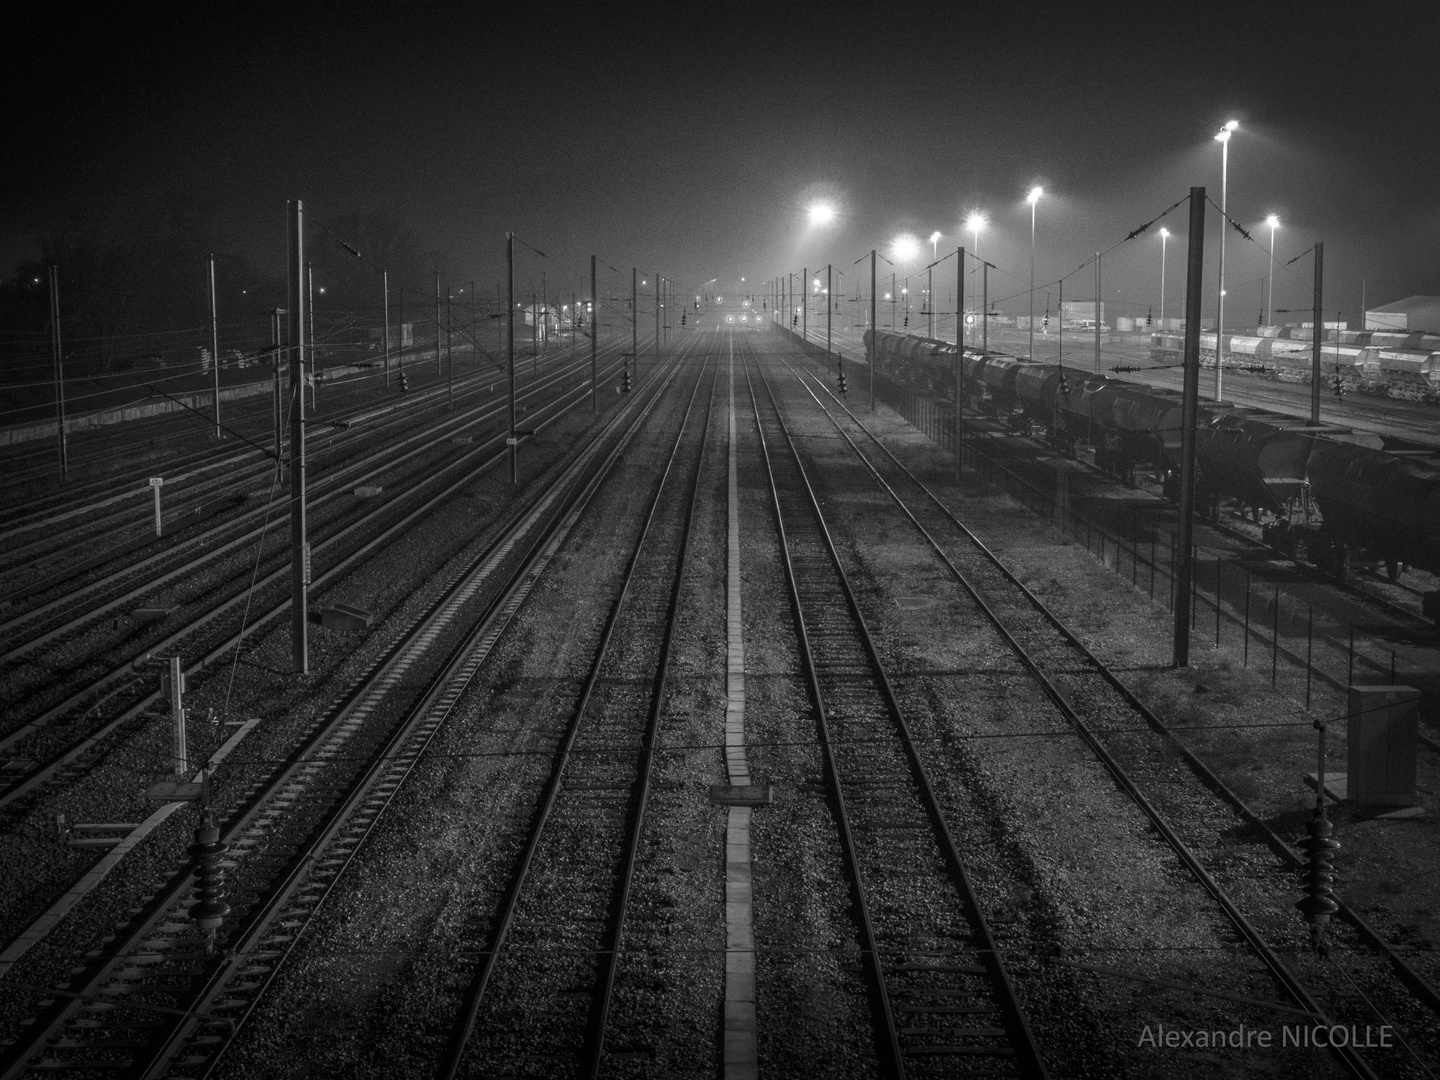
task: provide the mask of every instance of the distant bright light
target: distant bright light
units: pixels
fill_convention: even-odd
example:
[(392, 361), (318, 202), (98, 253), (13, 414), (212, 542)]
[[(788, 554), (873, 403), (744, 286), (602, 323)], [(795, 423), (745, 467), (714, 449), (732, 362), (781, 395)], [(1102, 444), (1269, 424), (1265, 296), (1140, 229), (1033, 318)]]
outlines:
[(892, 254), (898, 261), (911, 261), (918, 257), (921, 250), (920, 242), (913, 236), (909, 234), (902, 234), (892, 242)]
[(1035, 186), (1029, 193), (1026, 201), (1033, 205), (1037, 203), (1039, 199), (1043, 196), (1043, 189), (1039, 186)]
[(938, 231), (931, 234), (930, 239), (933, 245), (936, 241), (942, 237), (942, 233)]
[(1266, 218), (1265, 223), (1269, 228), (1274, 229), (1279, 227), (1280, 221), (1277, 215), (1271, 214)]
[(833, 206), (823, 203), (817, 203), (810, 207), (808, 213), (810, 225), (820, 225), (827, 224), (834, 220), (836, 213)]
[(1159, 234), (1163, 237), (1167, 237), (1171, 234), (1167, 228), (1162, 227), (1159, 231)]
[(1239, 122), (1235, 120), (1229, 120), (1224, 126), (1219, 133), (1214, 136), (1215, 140), (1223, 143), (1228, 141), (1232, 132), (1239, 128)]
[(965, 230), (977, 235), (987, 227), (988, 222), (984, 215), (977, 211), (968, 215), (964, 225)]

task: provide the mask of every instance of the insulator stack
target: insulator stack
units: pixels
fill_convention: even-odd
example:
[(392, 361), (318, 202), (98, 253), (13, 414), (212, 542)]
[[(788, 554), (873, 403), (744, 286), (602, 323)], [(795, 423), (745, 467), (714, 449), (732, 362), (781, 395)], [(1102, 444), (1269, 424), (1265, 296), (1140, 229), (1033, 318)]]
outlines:
[(201, 821), (194, 834), (194, 842), (189, 849), (197, 881), (196, 889), (197, 901), (189, 914), (211, 936), (231, 909), (225, 901), (224, 872), (221, 862), (229, 847), (219, 840), (219, 831), (208, 809), (202, 816)]
[(1307, 858), (1304, 872), (1305, 894), (1302, 906), (1311, 929), (1312, 940), (1318, 952), (1325, 954), (1324, 929), (1339, 909), (1333, 897), (1333, 857), (1340, 847), (1340, 843), (1332, 838), (1333, 826), (1326, 816), (1323, 806), (1317, 806), (1309, 824), (1309, 836), (1306, 844)]

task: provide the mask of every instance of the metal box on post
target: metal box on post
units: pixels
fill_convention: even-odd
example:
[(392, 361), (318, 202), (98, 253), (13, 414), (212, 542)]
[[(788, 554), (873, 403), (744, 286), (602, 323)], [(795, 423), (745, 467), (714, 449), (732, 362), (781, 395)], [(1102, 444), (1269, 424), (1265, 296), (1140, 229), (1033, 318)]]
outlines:
[(1414, 805), (1416, 800), (1416, 768), (1419, 691), (1410, 686), (1349, 686), (1347, 731), (1348, 749), (1347, 797), (1357, 806), (1406, 807)]

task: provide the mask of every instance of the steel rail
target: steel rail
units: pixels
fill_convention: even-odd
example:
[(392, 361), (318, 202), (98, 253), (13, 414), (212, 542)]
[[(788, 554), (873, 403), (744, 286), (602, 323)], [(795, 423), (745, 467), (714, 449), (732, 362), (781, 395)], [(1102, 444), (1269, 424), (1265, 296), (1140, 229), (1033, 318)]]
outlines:
[[(403, 438), (389, 445), (369, 451), (322, 478), (307, 501), (312, 509), (345, 495), (349, 485), (387, 473), (466, 429), (475, 428), (502, 415), (503, 404), (491, 402), (441, 421), (437, 427)], [(269, 517), (273, 507), (264, 504), (232, 518), (53, 599), (15, 615), (0, 624), (0, 637), (56, 609), (79, 602), (83, 597), (102, 590), (116, 581), (181, 557), (185, 549), (212, 543), (217, 536)], [(0, 664), (11, 662), (100, 617), (174, 579), (192, 573), (199, 566), (214, 562), (254, 539), (262, 530), (252, 524), (245, 533), (203, 552), (179, 568), (146, 579), (119, 596), (92, 607), (49, 630), (35, 634), (0, 655)], [(563, 386), (570, 372), (552, 369), (544, 382), (528, 389), (525, 399), (558, 384)]]
[[(138, 699), (90, 735), (23, 774), (0, 795), (1, 809), (93, 750), (163, 696), (158, 689)], [(386, 529), (314, 578), (311, 586), (314, 590), (338, 578), (369, 553), (422, 518), (481, 473), (506, 461), (504, 449), (498, 451), (415, 507)], [(246, 626), (185, 667), (187, 677), (226, 655), (232, 648), (290, 610), (288, 596), (271, 607), (254, 615)], [(247, 594), (243, 592), (218, 605), (205, 615), (149, 647), (150, 652), (166, 649), (244, 603)], [(587, 391), (582, 387), (568, 393), (574, 399), (562, 408), (564, 395), (554, 403), (558, 411), (553, 418), (536, 423), (537, 434), (583, 403)], [(134, 677), (121, 669), (88, 688), (88, 694), (115, 683), (123, 684), (107, 698), (134, 685)], [(448, 465), (446, 471), (460, 468), (503, 439), (500, 434)], [(363, 518), (312, 548), (320, 551), (369, 522)], [(282, 567), (254, 583), (257, 590), (288, 575), (289, 567)], [(62, 705), (67, 709), (84, 700), (86, 693), (76, 693)], [(60, 705), (45, 714), (45, 723), (64, 713)], [(33, 721), (19, 733), (29, 735), (44, 724)], [(0, 745), (8, 746), (15, 740), (17, 733), (11, 733)], [(431, 479), (443, 480), (443, 473)]]
[[(1295, 872), (1304, 868), (1305, 858), (1241, 798), (1152, 711), (1109, 666), (1097, 657), (1077, 634), (1030, 590), (999, 558), (963, 524), (934, 492), (908, 469), (854, 413), (830, 395), (899, 470), (905, 473), (957, 530), (1023, 594), (1026, 599), (1105, 679), (1152, 730), (1163, 737), (1183, 758), (1194, 775), (1264, 837), (1267, 846)], [(1440, 1016), (1440, 991), (1394, 950), (1387, 941), (1338, 895), (1333, 898), (1340, 907), (1339, 915), (1369, 944), (1383, 954), (1417, 998)]]
[[(293, 954), (295, 942), (309, 930), (317, 912), (375, 832), (375, 828), (499, 638), (589, 506), (658, 399), (657, 392), (609, 448), (602, 460), (562, 504), (465, 640), (458, 645), (386, 745), (376, 755), (367, 772), (304, 855), (292, 860), (292, 871), (262, 911), (251, 917), (231, 952), (236, 956), (216, 971), (194, 1007), (194, 1012), (216, 1016), (226, 1000), (234, 1001), (237, 959), (270, 948), (268, 940), (283, 927), (293, 939), (257, 988), (250, 991), (243, 1013), (230, 1019), (236, 1034), (254, 1013), (255, 1007)], [(173, 1035), (141, 1075), (158, 1079), (181, 1052), (197, 1053), (196, 1038), (204, 1024), (192, 1021)], [(329, 863), (331, 870), (318, 897), (298, 899), (300, 893), (315, 889), (311, 868)], [(233, 1035), (212, 1056), (202, 1072), (209, 1076), (233, 1042)], [(299, 906), (305, 921), (298, 929), (289, 925)], [(208, 1037), (201, 1036), (198, 1052), (209, 1052)], [(594, 452), (605, 443), (598, 439), (591, 444)], [(556, 491), (570, 485), (566, 481), (551, 488)]]
[[(698, 379), (649, 503), (645, 518), (623, 570), (619, 588), (602, 629), (590, 670), (553, 756), (553, 765), (524, 846), (492, 920), (494, 928), (480, 963), (463, 994), (439, 1070), (441, 1080), (452, 1080), (459, 1072), (493, 978), (518, 916), (519, 906), (546, 829), (560, 799), (565, 771), (577, 742), (596, 687), (605, 668), (613, 636), (626, 603), (669, 476), (677, 458), (700, 384)], [(585, 1068), (590, 1075), (597, 1075), (603, 1048), (603, 1028), (595, 1027), (608, 1016), (608, 994), (613, 984), (613, 954), (605, 983), (606, 1002), (595, 1002), (585, 1042)], [(643, 791), (649, 795), (648, 773), (653, 756), (648, 750), (653, 744), (652, 720), (658, 720), (659, 710), (653, 703), (648, 713), (643, 758)], [(644, 814), (636, 814), (634, 843), (627, 843), (627, 858), (638, 840), (638, 828)], [(658, 675), (651, 692), (663, 692), (664, 686)], [(620, 925), (616, 926), (614, 938), (618, 947)], [(628, 881), (624, 882), (624, 898), (628, 900)]]
[[(476, 630), (466, 639), (488, 650), (500, 630), (492, 617), (497, 610), (507, 619), (524, 599), (516, 591), (523, 586), (525, 592), (538, 576), (537, 559), (558, 547), (557, 530), (579, 519), (578, 503), (589, 499), (658, 397), (656, 393), (615, 443), (595, 439), (567, 468), (561, 482), (540, 493), (506, 533), (492, 542), (361, 678), (346, 691), (291, 760), (274, 775), (256, 797), (227, 824), (224, 839), (230, 841), (250, 830), (266, 831), (265, 820), (295, 801), (294, 790), (313, 784), (316, 766), (335, 754), (334, 744), (349, 740), (352, 714), (399, 682), (399, 672), (415, 663), (436, 637), (436, 619), (448, 615), (452, 620), (524, 536), (543, 520), (548, 521)], [(121, 978), (122, 965), (153, 933), (165, 931), (166, 920), (187, 922), (184, 910), (191, 876), (184, 872), (137, 929), (98, 963), (87, 984), (98, 991), (106, 979)], [(8, 1062), (5, 1078), (22, 1074), (54, 1034), (83, 1006), (76, 1000), (53, 1010), (49, 1022), (32, 1024), (20, 1044), (5, 1049), (2, 1060)], [(307, 869), (312, 875), (322, 865), (304, 855), (290, 861), (270, 905), (260, 904), (231, 932), (240, 936), (279, 911)], [(462, 688), (453, 679), (432, 679), (420, 704), (441, 702), (447, 713)], [(252, 949), (247, 953), (221, 957), (222, 970), (214, 975), (247, 976), (234, 959), (263, 963), (275, 957)], [(471, 651), (453, 650), (445, 668), (467, 680), (478, 665)], [(387, 739), (364, 774), (373, 780), (386, 762), (408, 768), (411, 760), (386, 754), (395, 744)], [(413, 708), (401, 726), (411, 728), (428, 715), (425, 708)], [(121, 1008), (125, 988), (122, 984), (103, 997)], [(173, 1055), (169, 1041), (151, 1067), (159, 1070)], [(234, 989), (233, 979), (214, 978), (211, 989)], [(373, 803), (350, 797), (343, 805), (368, 809)], [(218, 1004), (217, 993), (206, 998), (233, 1012), (234, 1004)], [(605, 430), (619, 426), (623, 414), (612, 418)], [(153, 994), (161, 992), (141, 986), (136, 992)], [(374, 821), (363, 821), (366, 836)], [(337, 831), (328, 827), (325, 834), (334, 839)], [(602, 465), (592, 469), (593, 461), (603, 456)], [(129, 1064), (116, 1067), (129, 1075)], [(329, 825), (338, 820), (332, 810)]]
[[(1048, 1076), (1027, 1018), (1017, 996), (929, 776), (849, 582), (800, 455), (757, 360), (755, 364), (798, 473), (813, 520), (882, 693), (885, 705), (905, 752), (945, 862), (980, 943), (977, 950), (984, 959), (1000, 1009), (1013, 1026), (1009, 1039), (1028, 1076)], [(882, 1020), (888, 1040), (886, 1068), (902, 1079), (906, 1075), (905, 1056), (880, 958), (881, 954), (841, 782), (841, 773), (830, 732), (814, 654), (811, 646), (772, 463), (748, 364), (746, 376), (766, 468), (807, 684), (814, 703), (846, 853), (851, 872)]]
[[(1318, 1002), (1259, 933), (1112, 754), (1071, 703), (1017, 639), (968, 578), (964, 575), (849, 437), (836, 422), (837, 429), (878, 484), (903, 511), (1018, 658), (1050, 700), (1102, 762), (1118, 786), (1136, 804), (1198, 882), (1211, 895), (1246, 942), (1295, 1003), (1329, 1026), (1329, 1018)], [(1070, 642), (1080, 649), (1099, 674), (1114, 679), (1113, 674), (1024, 586), (1010, 573), (978, 538), (946, 509), (945, 514), (976, 548), (1003, 572)], [(1357, 1077), (1374, 1078), (1375, 1074), (1352, 1046), (1332, 1047), (1340, 1061)], [(895, 464), (914, 479), (882, 443), (876, 440)], [(914, 482), (944, 508), (926, 485)], [(807, 383), (804, 388), (815, 396)]]

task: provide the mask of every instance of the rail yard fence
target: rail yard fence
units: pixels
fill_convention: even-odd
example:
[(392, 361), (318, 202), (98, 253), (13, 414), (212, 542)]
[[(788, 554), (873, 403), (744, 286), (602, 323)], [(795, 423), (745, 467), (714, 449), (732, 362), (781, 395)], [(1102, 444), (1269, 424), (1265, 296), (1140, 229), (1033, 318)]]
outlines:
[[(1251, 566), (1196, 545), (1193, 549), (1191, 620), (1193, 646), (1238, 647), (1243, 668), (1256, 667), (1269, 678), (1272, 687), (1310, 708), (1320, 689), (1344, 692), (1349, 685), (1410, 685), (1421, 691), (1421, 716), (1432, 725), (1440, 719), (1440, 697), (1433, 676), (1410, 663), (1402, 644), (1316, 605), (1308, 595), (1322, 586), (1272, 564)], [(1122, 515), (1105, 520), (1073, 505), (1062, 485), (1042, 474), (1030, 457), (1012, 446), (1009, 438), (973, 427), (962, 431), (962, 456), (966, 469), (1044, 519), (1132, 587), (1173, 612), (1178, 578), (1175, 523), (1156, 519), (1156, 514), (1174, 515), (1168, 506), (1145, 511), (1129, 506)], [(954, 452), (954, 404), (927, 396), (879, 375), (874, 394), (945, 451)]]

